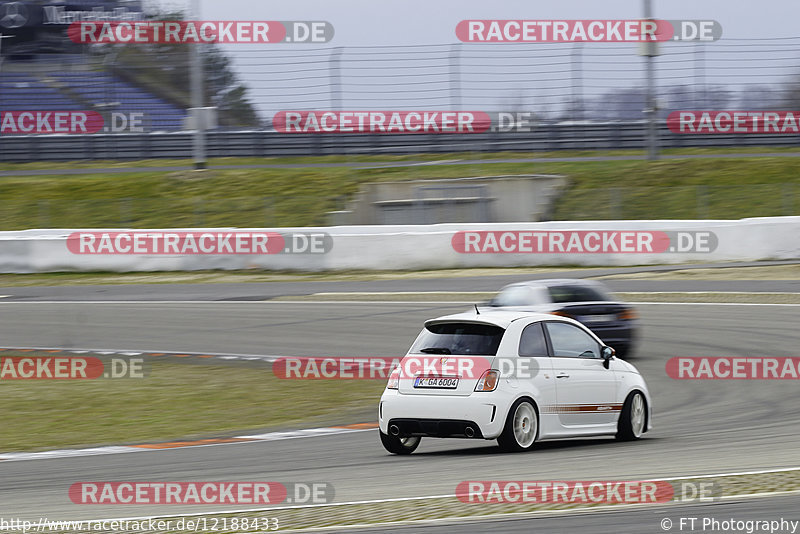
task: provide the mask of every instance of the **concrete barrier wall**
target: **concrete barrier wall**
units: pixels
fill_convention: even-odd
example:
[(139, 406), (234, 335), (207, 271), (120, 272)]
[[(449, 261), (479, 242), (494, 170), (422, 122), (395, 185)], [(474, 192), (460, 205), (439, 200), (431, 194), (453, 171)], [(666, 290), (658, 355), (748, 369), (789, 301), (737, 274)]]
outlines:
[(355, 269), (376, 270), (398, 270), (561, 265), (608, 266), (702, 262), (745, 261), (800, 258), (800, 217), (774, 217), (736, 220), (612, 221), (474, 224), (448, 224), (417, 226), (351, 226), (308, 228), (247, 229), (79, 230), (33, 230), (0, 233), (0, 272), (13, 273), (73, 271), (170, 271), (224, 269), (264, 269), (314, 271)]

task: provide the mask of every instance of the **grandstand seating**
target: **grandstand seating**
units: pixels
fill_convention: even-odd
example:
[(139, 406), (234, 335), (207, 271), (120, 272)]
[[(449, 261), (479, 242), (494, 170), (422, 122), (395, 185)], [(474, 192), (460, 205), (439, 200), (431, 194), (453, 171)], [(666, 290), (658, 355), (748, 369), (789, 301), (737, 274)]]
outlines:
[(126, 82), (115, 76), (102, 72), (61, 72), (54, 75), (57, 80), (67, 85), (69, 89), (85, 100), (92, 103), (102, 105), (114, 111), (125, 113), (139, 112), (144, 114), (145, 125), (150, 130), (180, 130), (186, 115), (185, 111), (155, 96), (147, 91)]
[(49, 111), (65, 111), (80, 110), (84, 108), (81, 104), (69, 98), (62, 93), (28, 74), (12, 73), (0, 73), (0, 111), (30, 111), (34, 110)]
[(59, 71), (41, 75), (10, 72), (0, 73), (0, 110), (7, 111), (36, 110), (50, 111), (65, 110), (105, 110), (123, 113), (143, 113), (143, 127), (148, 131), (169, 131), (182, 129), (186, 114), (184, 110), (155, 96), (149, 92), (124, 81), (117, 77), (104, 72), (82, 71)]

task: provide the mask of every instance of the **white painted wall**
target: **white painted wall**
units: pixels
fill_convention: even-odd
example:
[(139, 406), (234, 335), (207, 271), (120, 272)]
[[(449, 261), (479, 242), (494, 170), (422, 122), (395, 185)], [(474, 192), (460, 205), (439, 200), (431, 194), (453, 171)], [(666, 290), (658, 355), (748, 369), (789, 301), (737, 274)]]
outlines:
[[(610, 221), (474, 224), (447, 224), (424, 226), (350, 226), (306, 228), (248, 229), (92, 230), (31, 230), (16, 232), (0, 232), (0, 272), (11, 273), (69, 271), (129, 271), (235, 269), (272, 269), (313, 271), (350, 269), (399, 270), (561, 265), (609, 266), (703, 262), (745, 261), (800, 258), (800, 217), (774, 217), (737, 220)], [(195, 232), (198, 237), (201, 233), (252, 232), (276, 232), (286, 236), (296, 232), (307, 234), (327, 234), (332, 247), (327, 253), (226, 254), (76, 254), (67, 247), (67, 237), (80, 232), (103, 233), (137, 232), (156, 233)], [(486, 253), (460, 253), (453, 248), (453, 236), (465, 232), (492, 232), (500, 243), (507, 232), (559, 232), (566, 246), (572, 232), (612, 232), (606, 235), (619, 239), (623, 232), (671, 232), (674, 246), (674, 232), (703, 232), (717, 242), (713, 251), (668, 252), (625, 252), (589, 253), (576, 251), (574, 246), (569, 251), (512, 253), (492, 252), (490, 242)], [(583, 243), (592, 247), (599, 242), (593, 237)], [(529, 243), (535, 243), (538, 234), (528, 234)], [(654, 245), (666, 236), (656, 233)], [(509, 245), (513, 238), (505, 237), (505, 244)]]

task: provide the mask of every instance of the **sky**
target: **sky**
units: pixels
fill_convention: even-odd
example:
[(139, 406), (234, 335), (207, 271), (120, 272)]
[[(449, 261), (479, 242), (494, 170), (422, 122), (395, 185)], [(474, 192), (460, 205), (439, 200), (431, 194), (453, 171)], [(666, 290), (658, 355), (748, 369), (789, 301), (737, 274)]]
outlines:
[[(467, 19), (643, 19), (643, 0), (563, 0), (556, 2), (521, 0), (414, 0), (392, 1), (334, 0), (199, 0), (201, 20), (273, 20), (328, 21), (336, 29), (333, 41), (324, 45), (284, 43), (265, 45), (225, 45), (241, 80), (251, 89), (250, 96), (264, 117), (280, 109), (327, 109), (332, 98), (324, 94), (328, 64), (312, 62), (318, 58), (328, 58), (333, 47), (367, 47), (423, 45), (451, 45), (458, 42), (454, 30), (459, 21)], [(800, 31), (797, 24), (800, 7), (799, 0), (652, 0), (653, 18), (672, 20), (687, 19), (717, 20), (724, 29), (721, 42), (708, 44), (704, 57), (697, 56), (694, 43), (669, 43), (658, 62), (659, 85), (704, 83), (737, 88), (743, 94), (760, 82), (775, 87), (797, 75), (800, 80)], [(486, 54), (483, 64), (490, 63), (482, 79), (495, 81), (496, 92), (479, 91), (481, 75), (465, 72), (458, 82), (477, 90), (463, 94), (468, 103), (489, 111), (513, 101), (535, 110), (560, 106), (569, 97), (573, 87), (569, 51), (553, 53), (549, 68), (545, 59), (505, 61), (497, 56), (517, 45), (464, 45), (471, 55)], [(446, 105), (455, 99), (448, 96), (446, 78), (397, 59), (382, 69), (370, 58), (369, 70), (358, 70), (356, 62), (343, 62), (344, 108), (401, 106)], [(581, 92), (590, 97), (642, 84), (643, 62), (635, 44), (586, 43)], [(165, 8), (189, 9), (193, 0), (148, 0)], [(515, 53), (537, 55), (544, 57), (557, 47), (536, 44)], [(354, 82), (361, 80), (378, 88), (372, 93), (360, 93)], [(795, 40), (755, 44), (740, 39), (799, 38)], [(416, 75), (409, 78), (392, 77), (390, 67)], [(285, 64), (296, 61), (310, 71), (292, 70)], [(289, 78), (307, 76), (306, 81), (293, 84)], [(516, 64), (520, 75), (517, 84), (511, 64)], [(444, 72), (449, 67), (445, 61), (438, 66)], [(299, 54), (289, 60), (280, 54)], [(347, 51), (345, 60), (358, 58)], [(373, 80), (357, 76), (369, 72)], [(292, 94), (312, 96), (288, 98)], [(435, 46), (427, 57), (437, 54)], [(430, 87), (428, 92), (412, 90)]]
[[(454, 28), (458, 21), (468, 19), (627, 19), (643, 17), (643, 0), (564, 0), (556, 2), (521, 0), (415, 0), (392, 1), (335, 0), (200, 0), (202, 18), (217, 20), (328, 20), (337, 30), (335, 44), (339, 46), (399, 45), (451, 43), (455, 41)], [(800, 10), (800, 2), (792, 0), (652, 0), (654, 17), (664, 19), (714, 19), (722, 24), (725, 38), (799, 37), (797, 21)], [(188, 7), (191, 1), (161, 0), (163, 6)]]

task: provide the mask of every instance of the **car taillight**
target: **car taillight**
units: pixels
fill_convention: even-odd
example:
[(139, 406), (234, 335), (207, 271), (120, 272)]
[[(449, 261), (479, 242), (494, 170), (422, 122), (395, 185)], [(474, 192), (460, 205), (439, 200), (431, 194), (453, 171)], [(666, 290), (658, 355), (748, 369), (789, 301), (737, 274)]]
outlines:
[(631, 308), (623, 311), (618, 314), (618, 318), (621, 320), (629, 320), (638, 319), (638, 315), (635, 310)]
[(391, 371), (386, 388), (387, 389), (399, 389), (400, 369), (396, 368)]
[(474, 391), (481, 391), (486, 392), (493, 391), (496, 389), (499, 377), (499, 371), (493, 370), (486, 370), (481, 377), (475, 387)]
[(562, 311), (552, 311), (554, 312), (550, 312), (550, 314), (564, 317), (571, 318), (572, 318), (572, 316)]

